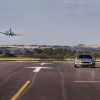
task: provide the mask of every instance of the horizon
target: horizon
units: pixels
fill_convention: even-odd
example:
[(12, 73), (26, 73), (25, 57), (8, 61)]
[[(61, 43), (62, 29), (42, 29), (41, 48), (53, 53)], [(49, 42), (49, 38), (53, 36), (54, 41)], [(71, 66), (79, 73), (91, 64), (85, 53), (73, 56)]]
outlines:
[(96, 44), (82, 44), (70, 45), (64, 45), (54, 44), (56, 45), (48, 44), (49, 45), (45, 44), (0, 44), (0, 46), (8, 46), (12, 45), (10, 46), (18, 45), (31, 46), (31, 45), (36, 46), (73, 46), (71, 47), (76, 46), (93, 46), (96, 47), (94, 46), (100, 47), (100, 45)]

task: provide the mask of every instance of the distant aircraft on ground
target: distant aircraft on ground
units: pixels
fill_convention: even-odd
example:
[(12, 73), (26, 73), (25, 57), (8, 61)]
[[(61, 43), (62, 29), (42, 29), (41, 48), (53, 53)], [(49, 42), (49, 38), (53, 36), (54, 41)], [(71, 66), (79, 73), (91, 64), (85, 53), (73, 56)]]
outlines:
[(16, 34), (13, 32), (12, 31), (10, 27), (10, 30), (5, 32), (0, 32), (2, 34), (4, 34), (8, 36), (19, 36), (23, 34)]

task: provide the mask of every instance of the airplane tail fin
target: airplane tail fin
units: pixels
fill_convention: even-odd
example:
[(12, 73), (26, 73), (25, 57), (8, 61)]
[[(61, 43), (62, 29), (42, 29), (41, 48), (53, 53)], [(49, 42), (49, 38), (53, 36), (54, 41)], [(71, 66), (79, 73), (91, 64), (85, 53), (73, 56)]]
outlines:
[(11, 33), (11, 29), (10, 27), (10, 31)]

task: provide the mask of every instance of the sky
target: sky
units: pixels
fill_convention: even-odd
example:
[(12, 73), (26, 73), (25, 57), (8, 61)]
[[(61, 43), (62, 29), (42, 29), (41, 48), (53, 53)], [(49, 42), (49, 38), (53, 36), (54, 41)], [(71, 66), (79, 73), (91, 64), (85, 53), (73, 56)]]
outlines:
[(11, 26), (13, 32), (20, 34), (24, 34), (21, 36), (17, 36), (9, 37), (3, 34), (0, 34), (0, 45), (5, 44), (34, 44), (41, 45), (39, 44), (46, 45), (68, 45), (87, 44), (95, 44), (99, 45), (100, 43), (100, 0), (0, 0), (0, 31), (3, 32), (8, 31)]

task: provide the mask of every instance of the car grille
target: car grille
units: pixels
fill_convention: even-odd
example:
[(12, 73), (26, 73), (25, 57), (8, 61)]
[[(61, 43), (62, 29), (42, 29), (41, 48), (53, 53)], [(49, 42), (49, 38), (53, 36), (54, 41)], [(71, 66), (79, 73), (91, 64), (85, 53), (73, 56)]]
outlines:
[(91, 63), (89, 62), (80, 62), (83, 63)]

